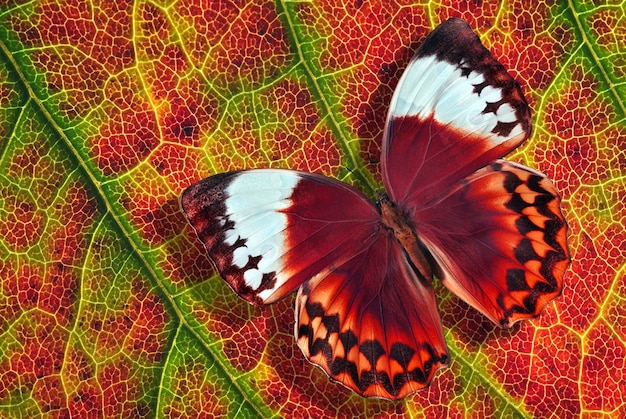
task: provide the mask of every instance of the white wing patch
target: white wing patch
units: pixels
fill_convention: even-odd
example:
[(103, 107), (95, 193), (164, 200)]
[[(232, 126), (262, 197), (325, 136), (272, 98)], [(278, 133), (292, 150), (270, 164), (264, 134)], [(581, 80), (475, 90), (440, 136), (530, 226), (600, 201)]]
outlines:
[[(498, 123), (514, 123), (517, 119), (515, 109), (503, 100), (503, 93), (501, 89), (485, 83), (484, 75), (465, 66), (462, 61), (458, 66), (444, 60), (438, 60), (436, 55), (426, 55), (412, 60), (399, 81), (390, 105), (390, 118), (413, 117), (424, 119), (432, 116), (443, 125), (451, 125), (468, 133), (475, 133), (488, 137), (494, 146), (523, 133), (522, 123), (516, 124), (506, 137), (500, 136), (495, 129)], [(495, 111), (488, 109), (493, 104)]]
[(234, 249), (232, 264), (241, 269), (245, 267), (251, 258), (261, 257), (257, 264), (256, 268), (251, 268), (242, 273), (246, 285), (255, 290), (259, 288), (264, 274), (276, 272), (279, 285), (283, 282), (280, 277), (280, 256), (286, 252), (284, 246), (286, 238), (284, 232), (287, 226), (287, 216), (280, 211), (286, 209), (292, 204), (290, 198), (297, 183), (297, 177), (292, 175), (287, 176), (284, 172), (273, 170), (264, 170), (260, 172), (249, 171), (245, 176), (236, 176), (226, 189), (226, 197), (225, 202), (226, 212), (223, 216), (234, 224), (224, 240), (226, 244), (232, 245), (240, 239), (245, 239), (245, 245)]

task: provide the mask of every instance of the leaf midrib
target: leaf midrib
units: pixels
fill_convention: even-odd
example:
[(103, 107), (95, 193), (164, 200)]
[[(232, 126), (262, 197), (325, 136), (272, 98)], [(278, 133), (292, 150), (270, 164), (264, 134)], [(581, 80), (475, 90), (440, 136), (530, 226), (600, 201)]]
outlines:
[(363, 161), (354, 151), (350, 144), (352, 142), (348, 133), (343, 127), (341, 122), (333, 111), (331, 104), (332, 100), (337, 98), (327, 96), (326, 90), (320, 84), (318, 80), (322, 75), (317, 73), (311, 66), (312, 58), (307, 56), (301, 47), (303, 43), (299, 37), (296, 28), (295, 17), (290, 15), (286, 6), (285, 0), (281, 0), (276, 3), (280, 16), (284, 16), (283, 20), (291, 44), (294, 48), (297, 56), (297, 62), (303, 66), (305, 75), (307, 79), (307, 85), (313, 97), (319, 100), (320, 107), (322, 111), (329, 119), (329, 128), (334, 132), (340, 146), (347, 160), (341, 169), (345, 169), (351, 167), (355, 169), (351, 173), (361, 182), (363, 187), (367, 188), (369, 192), (374, 192), (380, 188), (369, 171), (365, 169), (365, 165)]
[(613, 97), (612, 102), (618, 105), (622, 118), (626, 117), (626, 104), (623, 99), (617, 91), (615, 85), (609, 75), (609, 70), (603, 65), (603, 61), (596, 52), (594, 47), (598, 44), (591, 41), (588, 36), (589, 28), (584, 25), (581, 19), (581, 13), (576, 8), (573, 0), (568, 0), (568, 8), (569, 10), (576, 29), (582, 41), (582, 43), (587, 49), (595, 68), (599, 69), (599, 75), (601, 75), (602, 81), (608, 88), (608, 90)]

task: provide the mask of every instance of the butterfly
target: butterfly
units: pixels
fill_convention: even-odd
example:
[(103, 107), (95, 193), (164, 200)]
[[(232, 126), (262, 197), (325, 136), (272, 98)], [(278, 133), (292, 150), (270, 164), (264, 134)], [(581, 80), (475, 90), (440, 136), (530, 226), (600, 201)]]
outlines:
[(432, 283), (436, 276), (448, 289), (503, 329), (522, 319), (534, 318), (562, 291), (564, 274), (569, 262), (566, 221), (561, 211), (559, 194), (546, 175), (523, 165), (500, 159), (530, 136), (532, 115), (520, 87), (483, 45), (465, 21), (451, 18), (437, 27), (421, 45), (398, 82), (390, 104), (383, 135), (381, 170), (386, 193), (377, 195), (376, 203), (351, 185), (317, 174), (277, 169), (257, 169), (228, 172), (211, 176), (187, 188), (181, 196), (181, 206), (223, 279), (241, 298), (255, 305), (270, 304), (296, 291), (294, 336), (305, 357), (334, 379), (362, 396), (397, 400), (428, 386), (437, 370), (448, 365), (449, 357)]

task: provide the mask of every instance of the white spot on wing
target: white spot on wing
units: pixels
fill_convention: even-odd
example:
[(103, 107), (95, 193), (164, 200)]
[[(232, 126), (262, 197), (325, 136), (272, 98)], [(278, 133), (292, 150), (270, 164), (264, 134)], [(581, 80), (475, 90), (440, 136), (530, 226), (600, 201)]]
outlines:
[(232, 263), (238, 267), (242, 267), (246, 265), (249, 259), (249, 253), (246, 248), (242, 247), (235, 249), (233, 253), (233, 258)]
[(489, 85), (486, 85), (482, 90), (479, 95), (483, 102), (488, 103), (494, 103), (500, 101), (502, 98), (502, 91), (499, 89)]
[(514, 122), (516, 119), (515, 113), (515, 109), (508, 104), (509, 103), (504, 103), (498, 108), (497, 113), (499, 121), (506, 122)]
[(502, 90), (488, 84), (480, 89), (474, 89), (485, 82), (485, 76), (473, 70), (466, 76), (462, 74), (462, 68), (445, 61), (437, 60), (435, 54), (413, 59), (400, 79), (390, 105), (390, 119), (406, 116), (424, 118), (434, 115), (441, 124), (454, 126), (469, 133), (485, 134), (495, 146), (524, 131), (520, 124), (516, 124), (508, 137), (502, 137), (492, 132), (499, 122), (509, 123), (516, 121), (515, 109), (506, 103), (500, 104), (495, 113), (490, 112), (482, 113), (489, 104), (500, 102), (503, 98)]
[(257, 295), (262, 299), (265, 300), (269, 298), (272, 294), (275, 291), (272, 289), (266, 289), (262, 291)]
[(484, 83), (485, 81), (484, 75), (475, 71), (474, 71), (470, 73), (469, 74), (467, 79), (469, 83), (475, 86)]
[(248, 269), (244, 274), (244, 279), (247, 285), (254, 289), (256, 289), (261, 285), (262, 279), (262, 272), (257, 269)]

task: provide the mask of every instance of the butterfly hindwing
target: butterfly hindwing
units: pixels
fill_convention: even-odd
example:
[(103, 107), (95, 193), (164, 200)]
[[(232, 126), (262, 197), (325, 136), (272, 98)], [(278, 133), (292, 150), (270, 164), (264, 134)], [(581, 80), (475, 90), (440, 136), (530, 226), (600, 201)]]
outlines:
[(427, 386), (438, 369), (447, 364), (448, 355), (432, 286), (418, 278), (392, 234), (379, 234), (373, 244), (335, 268), (325, 276), (315, 277), (301, 287), (297, 295), (295, 333), (299, 346), (307, 358), (322, 368), (334, 379), (364, 396), (395, 399), (404, 397)]
[(440, 268), (438, 274), (445, 286), (501, 327), (507, 327), (521, 319), (537, 317), (549, 301), (561, 294), (564, 273), (569, 263), (566, 235), (567, 225), (560, 209), (560, 198), (552, 183), (544, 174), (521, 165), (503, 160), (497, 160), (464, 179), (432, 205), (416, 207), (412, 219), (421, 238), (431, 252)]
[(531, 130), (530, 111), (520, 87), (499, 62), (495, 60), (466, 22), (460, 19), (450, 19), (437, 27), (427, 38), (411, 60), (399, 81), (391, 101), (384, 133), (381, 161), (383, 178), (387, 192), (394, 202), (402, 204), (409, 202), (427, 202), (466, 176), (506, 154), (526, 139)]

